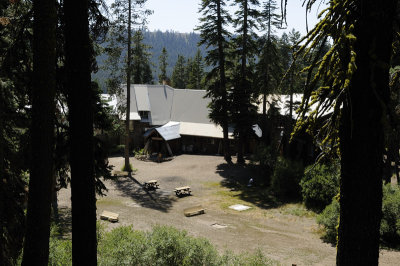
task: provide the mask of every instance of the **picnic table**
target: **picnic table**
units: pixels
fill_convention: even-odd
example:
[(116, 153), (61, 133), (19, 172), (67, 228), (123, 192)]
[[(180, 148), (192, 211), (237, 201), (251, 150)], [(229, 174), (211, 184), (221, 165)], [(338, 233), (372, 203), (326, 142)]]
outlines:
[(159, 181), (155, 180), (150, 180), (146, 182), (145, 182), (143, 186), (146, 189), (156, 189), (160, 186), (159, 185), (157, 182)]
[(176, 196), (189, 195), (190, 195), (191, 191), (189, 186), (182, 186), (184, 187), (179, 187), (175, 188), (175, 190)]

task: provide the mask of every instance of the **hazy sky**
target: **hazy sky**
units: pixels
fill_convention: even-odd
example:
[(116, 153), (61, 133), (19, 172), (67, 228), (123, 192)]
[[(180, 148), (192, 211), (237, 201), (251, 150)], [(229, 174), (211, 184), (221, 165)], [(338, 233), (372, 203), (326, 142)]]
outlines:
[[(148, 18), (149, 22), (148, 26), (149, 30), (160, 30), (164, 31), (168, 30), (172, 30), (180, 32), (192, 32), (193, 30), (199, 23), (198, 19), (200, 15), (198, 12), (200, 0), (148, 0), (146, 4), (147, 8), (153, 10), (155, 13)], [(306, 32), (305, 7), (302, 7), (303, 0), (288, 0), (287, 17), (287, 30), (294, 28), (299, 31), (300, 31), (303, 36)], [(314, 8), (308, 16), (309, 29), (317, 22), (317, 14), (324, 9), (316, 4)], [(280, 0), (276, 0), (278, 6), (280, 7)], [(260, 0), (261, 4), (264, 0)], [(228, 0), (228, 4), (232, 2)], [(234, 10), (231, 6), (230, 10)]]
[[(192, 32), (199, 23), (198, 19), (200, 15), (198, 12), (200, 0), (147, 0), (146, 5), (147, 8), (154, 11), (154, 14), (148, 17), (148, 29), (152, 31), (155, 30), (160, 30), (162, 31), (171, 30), (184, 33), (185, 32)], [(284, 31), (288, 31), (294, 28), (302, 33), (303, 36), (306, 32), (306, 12), (305, 7), (301, 7), (304, 0), (288, 0), (287, 15), (287, 29)], [(317, 1), (314, 8), (308, 15), (309, 30), (316, 22), (318, 13), (320, 13), (325, 6), (320, 7)], [(279, 8), (280, 8), (280, 0), (275, 0)], [(234, 8), (229, 6), (229, 10), (233, 13)], [(109, 4), (115, 0), (105, 0)], [(228, 5), (234, 1), (231, 0), (226, 2)], [(259, 0), (261, 4), (265, 0)]]

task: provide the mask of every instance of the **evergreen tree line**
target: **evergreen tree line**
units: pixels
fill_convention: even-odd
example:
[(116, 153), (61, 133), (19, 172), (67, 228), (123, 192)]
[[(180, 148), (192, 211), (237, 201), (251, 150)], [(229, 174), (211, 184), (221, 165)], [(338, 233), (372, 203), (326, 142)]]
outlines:
[[(154, 83), (160, 83), (158, 77), (161, 74), (158, 66), (160, 56), (164, 47), (168, 52), (167, 65), (166, 70), (169, 78), (172, 74), (174, 65), (176, 64), (178, 58), (178, 54), (183, 56), (186, 58), (193, 58), (199, 48), (203, 57), (205, 53), (204, 45), (199, 47), (197, 45), (200, 39), (200, 35), (196, 33), (182, 33), (171, 31), (149, 31), (143, 28), (142, 32), (143, 38), (143, 43), (149, 46), (151, 72)], [(112, 70), (106, 67), (107, 64), (108, 52), (106, 47), (113, 41), (110, 35), (105, 43), (100, 44), (102, 51), (96, 58), (99, 66), (99, 71), (92, 74), (93, 79), (98, 81), (104, 91), (106, 91), (107, 87), (105, 83)], [(126, 55), (126, 47), (122, 53)], [(122, 61), (119, 66), (121, 69), (122, 65)]]

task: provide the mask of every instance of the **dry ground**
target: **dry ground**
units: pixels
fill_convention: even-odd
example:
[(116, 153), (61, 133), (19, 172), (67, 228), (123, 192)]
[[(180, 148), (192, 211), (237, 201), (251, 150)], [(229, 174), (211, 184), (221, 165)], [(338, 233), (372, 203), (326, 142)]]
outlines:
[[(255, 194), (255, 189), (245, 187), (247, 180), (251, 177), (257, 178), (257, 174), (251, 167), (227, 166), (221, 156), (181, 155), (170, 161), (159, 163), (148, 161), (131, 160), (134, 168), (139, 169), (132, 178), (122, 177), (115, 181), (107, 181), (107, 196), (98, 198), (97, 205), (98, 218), (103, 210), (119, 213), (119, 223), (105, 223), (109, 229), (122, 225), (132, 225), (135, 230), (149, 230), (154, 224), (170, 225), (187, 231), (190, 235), (208, 238), (221, 251), (228, 249), (236, 252), (261, 250), (265, 255), (280, 262), (284, 265), (334, 265), (336, 248), (321, 241), (319, 237), (321, 229), (316, 225), (314, 214), (307, 211), (299, 204), (281, 204), (266, 195)], [(380, 256), (380, 265), (397, 265), (400, 260), (400, 252), (394, 251), (382, 250)], [(70, 209), (70, 189), (65, 189), (59, 192), (59, 208), (64, 211)], [(191, 217), (183, 216), (183, 210), (196, 205), (201, 205), (206, 209), (205, 214)], [(177, 198), (174, 193), (174, 187), (190, 185), (192, 192), (192, 196)], [(146, 191), (141, 186), (144, 182), (153, 179), (157, 179), (161, 187), (154, 191)], [(228, 206), (239, 203), (253, 207), (248, 210), (240, 212), (228, 208)], [(110, 163), (118, 170), (122, 169), (123, 157), (110, 158)], [(213, 226), (215, 223), (222, 226)]]

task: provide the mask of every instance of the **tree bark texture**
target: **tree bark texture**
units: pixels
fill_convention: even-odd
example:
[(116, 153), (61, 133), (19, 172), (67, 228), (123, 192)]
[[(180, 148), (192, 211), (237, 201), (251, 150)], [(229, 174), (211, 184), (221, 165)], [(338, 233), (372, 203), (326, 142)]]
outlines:
[(64, 0), (65, 28), (66, 75), (69, 106), (70, 140), (71, 150), (70, 155), (71, 177), (72, 215), (72, 265), (97, 265), (96, 215), (95, 181), (94, 174), (93, 117), (93, 109), (91, 82), (91, 75), (90, 58), (91, 54), (89, 34), (88, 7), (88, 0)]
[(52, 0), (37, 0), (33, 2), (34, 21), (33, 26), (34, 37), (33, 42), (33, 70), (34, 68), (32, 99), (31, 151), (31, 157), (29, 191), (29, 195), (27, 215), (27, 229), (25, 237), (24, 250), (22, 265), (48, 265), (49, 246), (52, 178), (53, 166), (54, 122), (55, 105), (54, 100), (56, 81), (56, 1)]
[(389, 65), (392, 47), (393, 23), (397, 1), (392, 0), (383, 2), (371, 0), (359, 0), (355, 6), (354, 14), (357, 18), (354, 27), (354, 34), (357, 39), (354, 47), (356, 54), (356, 69), (353, 75), (347, 98), (343, 107), (340, 128), (341, 176), (340, 189), (340, 218), (338, 236), (337, 259), (337, 265), (378, 265), (379, 251), (379, 231), (381, 218), (382, 198), (383, 136), (383, 122), (386, 118), (385, 110), (389, 95)]

